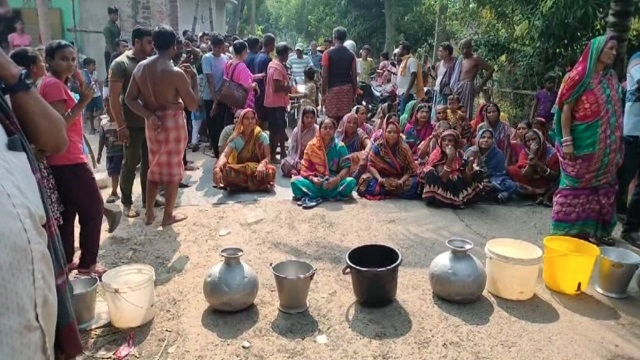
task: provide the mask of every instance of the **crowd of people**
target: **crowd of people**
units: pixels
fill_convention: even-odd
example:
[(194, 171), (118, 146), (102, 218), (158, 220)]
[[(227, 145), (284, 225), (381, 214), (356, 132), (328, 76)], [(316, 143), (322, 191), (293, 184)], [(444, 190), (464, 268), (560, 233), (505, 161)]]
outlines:
[[(529, 118), (510, 125), (497, 103), (487, 102), (475, 109), (476, 97), (492, 76), (495, 69), (474, 52), (471, 40), (459, 41), (459, 56), (454, 58), (454, 48), (448, 41), (439, 45), (437, 65), (422, 67), (408, 42), (401, 42), (392, 56), (383, 52), (376, 67), (369, 45), (359, 51), (342, 26), (322, 46), (297, 44), (293, 49), (272, 34), (244, 39), (205, 32), (196, 36), (185, 30), (180, 37), (171, 27), (133, 28), (130, 41), (121, 38), (118, 8), (110, 7), (105, 28), (107, 79), (100, 79), (94, 58), (82, 58), (73, 44), (59, 39), (33, 50), (19, 22), (10, 41), (11, 55), (0, 52), (0, 80), (4, 96), (0, 100), (0, 152), (0, 212), (4, 220), (2, 230), (5, 247), (0, 259), (9, 271), (0, 272), (0, 318), (0, 357), (53, 358), (54, 353), (69, 359), (82, 351), (70, 298), (69, 272), (100, 276), (107, 270), (97, 263), (103, 216), (111, 233), (118, 226), (121, 214), (132, 219), (142, 214), (133, 206), (132, 189), (139, 166), (145, 225), (156, 223), (155, 207), (163, 207), (162, 227), (187, 219), (173, 210), (185, 171), (195, 167), (187, 161), (187, 148), (196, 151), (205, 143), (216, 159), (212, 174), (214, 186), (227, 191), (274, 191), (275, 176), (290, 177), (293, 199), (298, 206), (310, 210), (325, 201), (351, 199), (354, 191), (364, 200), (421, 199), (429, 206), (462, 209), (482, 200), (503, 203), (521, 197), (552, 208), (552, 234), (572, 236), (601, 245), (612, 246), (617, 213), (624, 213), (622, 238), (640, 249), (640, 188), (627, 200), (628, 187), (640, 168), (638, 163), (640, 55), (634, 55), (629, 63), (626, 99), (612, 65), (616, 57), (617, 40), (606, 35), (590, 41), (579, 61), (565, 76), (557, 92), (554, 77), (545, 77), (542, 89), (536, 94)], [(106, 207), (87, 159), (90, 150), (84, 128), (89, 125), (88, 134), (99, 133), (98, 164), (105, 149), (111, 191), (105, 203), (122, 202), (122, 212)], [(371, 86), (389, 87), (399, 98), (380, 105), (373, 115), (366, 101), (358, 105), (361, 94), (370, 94)], [(80, 260), (74, 262), (76, 219), (79, 225)], [(295, 107), (297, 116), (292, 127), (286, 120)], [(424, 89), (433, 83), (433, 99)]]

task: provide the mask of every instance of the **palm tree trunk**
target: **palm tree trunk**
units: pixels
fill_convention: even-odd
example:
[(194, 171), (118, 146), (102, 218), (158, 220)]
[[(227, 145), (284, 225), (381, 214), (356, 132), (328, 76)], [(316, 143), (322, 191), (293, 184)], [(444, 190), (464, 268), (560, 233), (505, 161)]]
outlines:
[(395, 45), (395, 26), (393, 13), (393, 9), (394, 5), (393, 0), (384, 0), (385, 29), (385, 42), (384, 49), (390, 53), (393, 52), (393, 48)]
[(607, 18), (607, 34), (616, 37), (618, 44), (617, 58), (614, 67), (620, 80), (623, 81), (626, 75), (627, 51), (627, 46), (634, 8), (634, 0), (610, 0), (609, 14)]
[(195, 8), (193, 20), (192, 22), (191, 33), (195, 35), (198, 17), (201, 0), (196, 0), (195, 4)]

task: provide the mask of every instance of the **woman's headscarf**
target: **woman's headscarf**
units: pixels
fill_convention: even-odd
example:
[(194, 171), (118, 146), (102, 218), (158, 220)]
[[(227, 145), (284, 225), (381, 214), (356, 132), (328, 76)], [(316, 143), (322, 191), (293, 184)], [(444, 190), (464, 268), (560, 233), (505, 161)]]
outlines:
[[(598, 59), (608, 42), (613, 39), (609, 35), (605, 35), (594, 38), (590, 41), (576, 64), (564, 78), (557, 97), (556, 104), (552, 112), (555, 112), (554, 121), (556, 129), (561, 129), (561, 117), (562, 109), (565, 103), (571, 103), (576, 101), (588, 88), (595, 71)], [(614, 70), (610, 67), (603, 70), (603, 77), (612, 76), (616, 76)], [(570, 78), (577, 78), (582, 80), (576, 84), (566, 82)]]
[(416, 100), (411, 100), (405, 107), (405, 109), (403, 113), (400, 117), (400, 126), (404, 128), (409, 120), (411, 119), (413, 115), (414, 109), (418, 103)]
[[(511, 129), (510, 125), (500, 120), (501, 111), (499, 107), (496, 103), (487, 103), (484, 109), (484, 123), (479, 126), (479, 129), (486, 128), (491, 129), (494, 136), (494, 143), (501, 151), (505, 151), (510, 144), (511, 133)], [(489, 107), (495, 107), (498, 113), (498, 119), (496, 124), (492, 125), (489, 121), (487, 114)]]
[(362, 142), (370, 137), (359, 127), (356, 127), (356, 131), (351, 135), (347, 138), (346, 129), (346, 125), (349, 119), (355, 118), (354, 119), (357, 125), (357, 115), (353, 113), (349, 113), (344, 116), (339, 125), (335, 136), (338, 141), (342, 141), (348, 149), (350, 153), (356, 152), (362, 150)]
[[(476, 146), (471, 147), (467, 152), (467, 157), (471, 152), (478, 151), (482, 161), (482, 165), (489, 177), (506, 174), (505, 160), (504, 155), (496, 145), (495, 138), (493, 130), (485, 128), (486, 129), (480, 129), (476, 138)], [(491, 148), (484, 154), (480, 153), (479, 141), (484, 133), (488, 132), (492, 134), (493, 139)]]
[[(246, 145), (238, 152), (234, 149), (229, 156), (228, 161), (229, 164), (234, 164), (243, 163), (254, 157), (257, 149), (257, 156), (262, 159), (264, 155), (261, 150), (261, 148), (258, 143), (258, 139), (262, 131), (260, 127), (256, 125), (249, 139), (244, 139)], [(258, 121), (256, 111), (250, 108), (247, 108), (242, 111), (235, 125), (233, 134), (232, 134), (227, 142), (227, 146), (230, 143), (243, 133), (243, 119), (248, 113), (253, 112), (257, 123)]]
[[(416, 147), (420, 142), (427, 140), (426, 139), (430, 136), (433, 131), (433, 125), (429, 119), (425, 123), (418, 133), (416, 128), (418, 120), (417, 117), (420, 109), (422, 108), (419, 106), (413, 113), (411, 120), (406, 125), (404, 133), (406, 134), (412, 132), (416, 132), (416, 136), (418, 139), (416, 143)], [(429, 114), (430, 114), (428, 105), (424, 104), (420, 104), (425, 106)]]
[[(414, 161), (412, 152), (402, 137), (400, 125), (396, 120), (386, 121), (383, 135), (377, 140), (368, 158), (368, 166), (374, 168), (385, 175), (401, 175), (409, 173), (413, 174), (417, 173), (417, 166)], [(398, 134), (397, 142), (393, 145), (389, 143), (387, 136), (387, 129), (392, 126), (396, 127)]]
[[(533, 132), (539, 140), (540, 144), (540, 149), (538, 150), (537, 159), (543, 163), (546, 163), (547, 159), (555, 153), (555, 149), (547, 142), (542, 132), (536, 129), (530, 129), (525, 135), (525, 139), (527, 134)], [(526, 145), (523, 150), (527, 153), (527, 157), (531, 155), (530, 150)]]
[(478, 109), (475, 119), (471, 121), (471, 123), (472, 129), (474, 134), (478, 134), (477, 133), (478, 126), (484, 122), (485, 114), (485, 108), (487, 107), (488, 103), (483, 103)]
[(451, 129), (443, 132), (439, 139), (437, 147), (433, 151), (430, 155), (427, 164), (430, 167), (434, 167), (445, 164), (447, 160), (447, 156), (446, 151), (443, 147), (443, 139), (448, 136), (454, 137), (454, 146), (456, 150), (456, 158), (453, 162), (451, 168), (453, 174), (461, 170), (464, 154), (461, 150), (461, 135), (456, 131)]
[(304, 114), (308, 108), (309, 109), (313, 110), (313, 114), (317, 119), (317, 111), (315, 107), (304, 107), (300, 113), (300, 117), (298, 123), (296, 127), (292, 133), (292, 138), (290, 150), (290, 153), (295, 160), (300, 159), (304, 152), (304, 144), (309, 142), (317, 135), (318, 131), (318, 125), (314, 123), (309, 129), (303, 130), (303, 122)]

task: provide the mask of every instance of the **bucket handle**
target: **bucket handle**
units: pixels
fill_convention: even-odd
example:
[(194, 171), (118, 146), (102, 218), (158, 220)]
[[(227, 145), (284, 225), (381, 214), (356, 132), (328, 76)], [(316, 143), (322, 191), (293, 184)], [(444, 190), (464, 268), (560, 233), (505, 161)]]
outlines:
[(351, 273), (351, 269), (349, 265), (345, 265), (345, 266), (342, 270), (342, 274), (345, 275), (347, 275)]

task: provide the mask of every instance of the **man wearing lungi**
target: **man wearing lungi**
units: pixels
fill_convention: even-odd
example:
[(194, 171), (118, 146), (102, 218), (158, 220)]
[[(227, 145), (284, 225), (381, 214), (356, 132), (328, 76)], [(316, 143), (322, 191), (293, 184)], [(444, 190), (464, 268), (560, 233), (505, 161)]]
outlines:
[(125, 101), (132, 111), (145, 118), (145, 130), (148, 146), (149, 168), (147, 178), (146, 215), (145, 224), (152, 225), (155, 219), (153, 202), (158, 193), (160, 185), (164, 185), (166, 201), (162, 223), (163, 227), (185, 220), (187, 216), (178, 216), (173, 213), (179, 184), (184, 174), (182, 156), (188, 140), (184, 108), (194, 112), (198, 106), (197, 76), (189, 64), (182, 64), (179, 68), (174, 66), (172, 60), (176, 52), (176, 33), (168, 26), (157, 26), (153, 32), (153, 44), (158, 54), (141, 62), (134, 71)]
[(347, 38), (347, 30), (342, 27), (338, 27), (333, 30), (333, 36), (334, 46), (323, 53), (322, 62), (322, 97), (327, 116), (339, 121), (347, 114), (351, 111), (355, 103), (357, 87), (357, 63), (355, 54), (343, 45)]
[[(485, 60), (473, 53), (473, 47), (471, 39), (466, 39), (460, 42), (460, 51), (462, 55), (458, 59), (454, 69), (454, 73), (451, 82), (451, 87), (454, 88), (454, 93), (459, 96), (461, 105), (466, 109), (466, 114), (469, 119), (475, 117), (474, 110), (474, 100), (476, 95), (481, 92), (488, 81), (492, 78), (494, 71), (494, 67), (486, 62)], [(475, 80), (480, 70), (485, 70), (485, 75), (481, 82), (476, 87)]]

